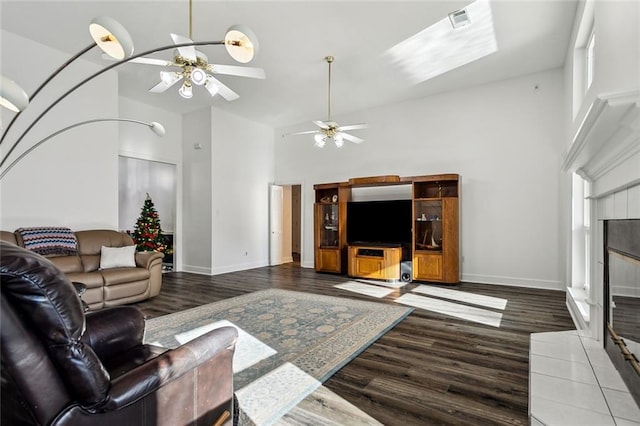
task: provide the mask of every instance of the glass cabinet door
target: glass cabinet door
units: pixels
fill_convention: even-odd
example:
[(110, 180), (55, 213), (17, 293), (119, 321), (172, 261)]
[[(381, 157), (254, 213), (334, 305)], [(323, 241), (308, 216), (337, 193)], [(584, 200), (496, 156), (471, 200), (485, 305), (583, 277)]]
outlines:
[(414, 231), (415, 251), (441, 251), (443, 242), (442, 215), (442, 200), (416, 200), (414, 203), (414, 215), (415, 221)]
[(332, 203), (330, 204), (319, 204), (319, 217), (321, 221), (320, 230), (320, 247), (338, 247), (339, 245), (338, 222), (338, 203)]

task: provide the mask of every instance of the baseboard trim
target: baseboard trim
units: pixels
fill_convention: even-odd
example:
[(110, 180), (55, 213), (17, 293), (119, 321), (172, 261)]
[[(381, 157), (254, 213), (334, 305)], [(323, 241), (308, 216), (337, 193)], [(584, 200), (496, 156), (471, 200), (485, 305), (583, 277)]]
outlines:
[(566, 304), (567, 308), (574, 324), (576, 329), (587, 335), (591, 335), (590, 334), (589, 324), (586, 323), (574, 301), (572, 296), (567, 291)]
[(559, 281), (545, 280), (525, 278), (511, 277), (498, 276), (474, 274), (467, 274), (463, 273), (461, 279), (462, 281), (467, 282), (514, 286), (521, 287), (543, 289), (561, 291), (565, 291), (563, 284)]
[(222, 266), (213, 268), (210, 275), (217, 275), (221, 274), (242, 271), (262, 267), (269, 266), (268, 261), (264, 260), (262, 261), (250, 262), (241, 264), (231, 265)]
[(189, 265), (183, 265), (181, 269), (181, 271), (186, 272), (204, 275), (212, 275), (211, 273), (211, 269), (209, 268), (195, 266)]

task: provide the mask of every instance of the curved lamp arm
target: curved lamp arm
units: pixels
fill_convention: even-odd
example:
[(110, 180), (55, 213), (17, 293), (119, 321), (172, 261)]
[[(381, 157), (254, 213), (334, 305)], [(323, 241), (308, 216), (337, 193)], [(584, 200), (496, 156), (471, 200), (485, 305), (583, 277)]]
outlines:
[(97, 122), (111, 122), (115, 121), (120, 122), (129, 122), (144, 125), (146, 126), (157, 135), (161, 137), (165, 135), (165, 129), (159, 122), (146, 122), (132, 119), (120, 118), (102, 118), (100, 119), (93, 119), (80, 122), (70, 125), (55, 132), (44, 138), (36, 143), (24, 152), (6, 167), (6, 168), (0, 175), (0, 180), (20, 161), (31, 152), (47, 141), (60, 134), (79, 126)]

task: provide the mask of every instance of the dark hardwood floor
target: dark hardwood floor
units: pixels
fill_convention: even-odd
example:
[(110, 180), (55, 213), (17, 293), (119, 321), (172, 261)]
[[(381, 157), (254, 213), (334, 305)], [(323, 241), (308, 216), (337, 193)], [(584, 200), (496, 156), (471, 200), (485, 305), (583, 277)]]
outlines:
[[(528, 395), (529, 333), (567, 330), (575, 328), (566, 307), (564, 292), (482, 284), (462, 283), (445, 288), (508, 299), (501, 325), (497, 328), (418, 309), (339, 371), (325, 383), (326, 387), (386, 425), (491, 425), (528, 425)], [(347, 277), (319, 273), (290, 264), (214, 276), (207, 276), (177, 272), (164, 274), (162, 293), (153, 299), (137, 304), (148, 317), (154, 317), (263, 289), (276, 288), (390, 303), (396, 297), (411, 290), (417, 284), (411, 283), (384, 299), (377, 299), (334, 288), (334, 284), (347, 281)]]

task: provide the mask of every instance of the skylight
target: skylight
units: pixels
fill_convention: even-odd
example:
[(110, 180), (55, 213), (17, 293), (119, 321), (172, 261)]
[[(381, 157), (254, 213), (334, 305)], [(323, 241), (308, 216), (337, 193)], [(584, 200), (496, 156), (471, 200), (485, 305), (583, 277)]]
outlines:
[(422, 82), (474, 61), (497, 51), (497, 46), (490, 4), (488, 0), (477, 0), (460, 11), (452, 12), (451, 16), (465, 16), (468, 20), (466, 24), (455, 28), (451, 24), (455, 20), (448, 16), (429, 27), (390, 48), (385, 55), (406, 74), (410, 81), (415, 84)]

